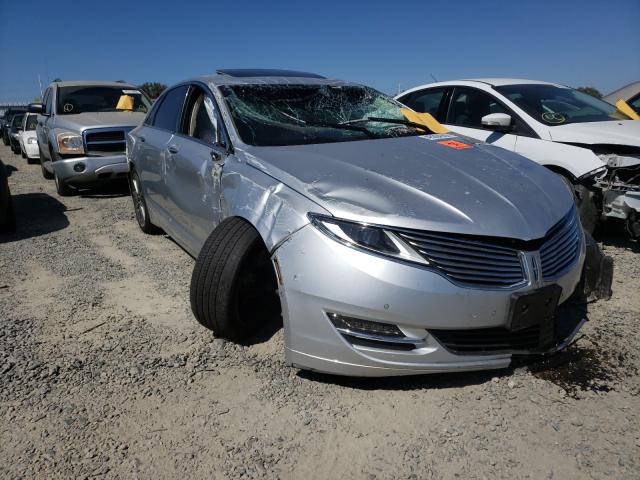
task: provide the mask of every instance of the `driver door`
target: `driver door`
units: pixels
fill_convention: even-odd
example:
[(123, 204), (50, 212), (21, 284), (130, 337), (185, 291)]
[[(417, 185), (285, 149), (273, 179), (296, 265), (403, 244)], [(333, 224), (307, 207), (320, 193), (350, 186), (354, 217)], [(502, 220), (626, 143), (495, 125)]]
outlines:
[(511, 132), (505, 133), (487, 130), (482, 127), (481, 120), (485, 115), (496, 113), (504, 113), (512, 116), (512, 120), (515, 122), (514, 114), (508, 110), (499, 102), (489, 94), (478, 89), (466, 87), (455, 87), (451, 97), (446, 116), (445, 125), (453, 131), (515, 152), (517, 135)]
[(165, 181), (167, 190), (167, 203), (170, 214), (175, 220), (177, 233), (192, 255), (197, 254), (213, 229), (221, 220), (220, 199), (220, 180), (229, 145), (216, 102), (209, 92), (199, 85), (193, 84), (190, 88), (180, 128), (170, 141), (166, 163)]

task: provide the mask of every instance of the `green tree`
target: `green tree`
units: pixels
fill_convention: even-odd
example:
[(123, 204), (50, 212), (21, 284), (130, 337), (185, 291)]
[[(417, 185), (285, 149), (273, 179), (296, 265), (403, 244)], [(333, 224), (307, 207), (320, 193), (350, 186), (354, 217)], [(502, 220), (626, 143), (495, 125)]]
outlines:
[(154, 82), (146, 82), (139, 86), (152, 100), (156, 98), (168, 87), (162, 83)]
[(593, 87), (587, 87), (589, 86), (585, 87), (577, 87), (577, 90), (590, 95), (596, 98), (601, 99), (603, 95), (601, 93), (599, 90)]

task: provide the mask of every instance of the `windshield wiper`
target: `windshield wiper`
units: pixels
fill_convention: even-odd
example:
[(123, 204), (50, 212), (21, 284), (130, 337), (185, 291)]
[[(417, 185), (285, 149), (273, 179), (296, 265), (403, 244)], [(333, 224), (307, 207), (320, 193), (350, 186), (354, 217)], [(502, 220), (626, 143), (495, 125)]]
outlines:
[(342, 122), (338, 125), (350, 125), (356, 123), (363, 123), (372, 122), (387, 123), (398, 124), (412, 127), (416, 128), (433, 133), (435, 133), (430, 128), (425, 125), (407, 120), (389, 118), (375, 117), (368, 117), (364, 118)]
[(349, 122), (337, 123), (310, 122), (306, 121), (305, 124), (309, 126), (328, 128), (340, 129), (356, 131), (362, 132), (370, 138), (377, 138), (375, 134), (365, 127), (361, 127), (349, 124)]

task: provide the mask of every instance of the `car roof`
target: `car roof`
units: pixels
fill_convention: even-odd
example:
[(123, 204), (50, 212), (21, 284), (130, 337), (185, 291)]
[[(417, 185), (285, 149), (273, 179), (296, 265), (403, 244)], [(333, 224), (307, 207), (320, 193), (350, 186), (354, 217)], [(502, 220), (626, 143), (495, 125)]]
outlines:
[(636, 94), (640, 92), (640, 81), (636, 81), (629, 84), (621, 88), (614, 91), (603, 97), (603, 100), (607, 101), (611, 103), (615, 103), (618, 99), (628, 100)]
[(510, 78), (490, 77), (485, 78), (466, 79), (468, 81), (473, 81), (477, 82), (484, 83), (494, 86), (514, 85), (523, 84), (540, 84), (547, 85), (564, 86), (562, 85), (550, 82), (535, 80), (526, 79)]
[(443, 86), (453, 86), (457, 85), (461, 86), (496, 87), (508, 85), (536, 84), (541, 85), (550, 85), (562, 88), (568, 88), (564, 85), (536, 80), (510, 78), (488, 77), (479, 78), (452, 80), (425, 84), (410, 88), (396, 96), (396, 98), (421, 89)]
[(50, 84), (52, 85), (54, 84), (60, 87), (75, 86), (110, 86), (123, 88), (131, 88), (138, 89), (138, 87), (128, 83), (112, 81), (88, 80), (75, 80), (73, 81), (55, 81)]
[(281, 84), (300, 85), (355, 85), (355, 84), (336, 79), (327, 78), (317, 74), (290, 70), (268, 69), (219, 69), (215, 74), (196, 77), (191, 81), (200, 81), (214, 86), (233, 85), (250, 85), (254, 84), (275, 85)]

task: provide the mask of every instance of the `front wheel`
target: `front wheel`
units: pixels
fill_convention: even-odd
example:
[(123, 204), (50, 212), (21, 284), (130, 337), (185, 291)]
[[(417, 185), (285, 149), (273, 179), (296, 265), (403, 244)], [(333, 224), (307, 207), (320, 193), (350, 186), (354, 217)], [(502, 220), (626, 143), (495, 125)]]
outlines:
[(42, 175), (45, 179), (50, 180), (54, 178), (54, 175), (47, 170), (44, 166), (44, 157), (43, 152), (39, 145), (38, 144), (39, 154), (39, 160), (41, 168)]
[(64, 180), (59, 179), (58, 175), (54, 173), (54, 179), (57, 193), (61, 196), (69, 196), (75, 193), (75, 191), (64, 182)]
[(596, 196), (594, 192), (583, 185), (574, 183), (568, 178), (561, 174), (560, 177), (570, 189), (573, 193), (574, 199), (580, 218), (583, 229), (588, 233), (592, 234), (599, 222), (600, 212), (596, 202)]
[(190, 293), (191, 308), (197, 320), (206, 327), (212, 330), (216, 336), (238, 341), (253, 336), (262, 326), (267, 324), (280, 309), (275, 272), (268, 251), (259, 234), (253, 226), (241, 218), (231, 217), (221, 222), (210, 235), (197, 258), (191, 280)]

